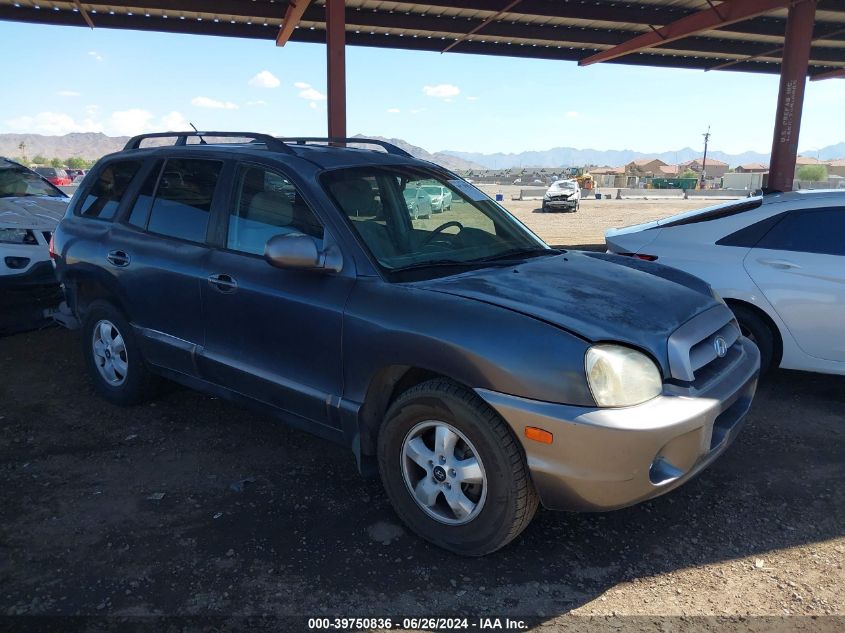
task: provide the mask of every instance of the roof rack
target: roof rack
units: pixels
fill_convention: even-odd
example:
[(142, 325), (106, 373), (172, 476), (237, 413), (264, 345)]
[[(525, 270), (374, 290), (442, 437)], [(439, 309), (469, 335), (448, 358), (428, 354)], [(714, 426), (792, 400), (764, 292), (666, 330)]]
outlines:
[(132, 137), (126, 144), (123, 150), (130, 150), (139, 149), (141, 141), (150, 138), (158, 138), (177, 137), (174, 146), (183, 146), (187, 144), (188, 137), (199, 137), (202, 145), (207, 143), (201, 138), (205, 136), (213, 137), (248, 138), (253, 140), (252, 142), (264, 143), (269, 150), (293, 155), (295, 154), (285, 143), (273, 136), (266, 134), (247, 132), (194, 131), (182, 131), (178, 132), (162, 132), (142, 134)]
[(414, 158), (410, 153), (391, 143), (380, 140), (361, 137), (355, 137), (351, 138), (345, 137), (282, 137), (281, 140), (287, 143), (294, 143), (299, 145), (303, 145), (312, 142), (332, 143), (343, 144), (366, 144), (379, 146), (385, 149), (389, 154), (411, 158)]

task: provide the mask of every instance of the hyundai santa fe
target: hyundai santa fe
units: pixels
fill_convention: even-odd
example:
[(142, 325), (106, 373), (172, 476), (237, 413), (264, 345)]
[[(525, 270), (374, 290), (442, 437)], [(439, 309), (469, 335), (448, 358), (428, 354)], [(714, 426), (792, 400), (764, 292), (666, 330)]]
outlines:
[[(132, 405), (152, 396), (161, 377), (253, 407), (351, 449), (363, 474), (378, 472), (397, 515), (415, 532), (441, 547), (466, 555), (483, 555), (506, 545), (528, 525), (540, 503), (551, 509), (599, 511), (623, 507), (663, 494), (698, 474), (729, 446), (746, 418), (756, 386), (760, 360), (756, 347), (742, 335), (733, 314), (705, 282), (682, 271), (631, 258), (550, 248), (498, 204), (454, 174), (381, 141), (369, 141), (377, 150), (344, 147), (345, 139), (281, 139), (260, 134), (178, 132), (136, 136), (121, 152), (102, 158), (74, 196), (50, 247), (70, 310), (81, 328), (82, 351), (97, 392), (114, 403)], [(452, 202), (434, 217), (414, 218), (404, 192), (432, 186), (448, 189)], [(149, 137), (175, 137), (175, 145), (143, 147)]]

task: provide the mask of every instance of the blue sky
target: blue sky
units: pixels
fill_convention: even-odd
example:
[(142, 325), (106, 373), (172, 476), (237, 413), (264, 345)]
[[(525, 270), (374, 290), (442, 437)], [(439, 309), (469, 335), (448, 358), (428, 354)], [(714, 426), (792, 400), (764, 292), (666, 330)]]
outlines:
[[(540, 150), (558, 146), (652, 152), (702, 146), (702, 133), (710, 124), (713, 149), (734, 153), (749, 150), (770, 152), (778, 79), (775, 75), (659, 69), (603, 64), (580, 69), (575, 63), (348, 47), (347, 52), (348, 132), (402, 138), (433, 152), (445, 149), (482, 152)], [(59, 134), (75, 131), (101, 131), (111, 136), (185, 127), (189, 120), (202, 129), (240, 129), (288, 135), (324, 135), (326, 127), (325, 47), (317, 44), (291, 44), (279, 49), (270, 41), (33, 25), (0, 21), (0, 48), (8, 62), (4, 70), (4, 99), (0, 100), (0, 132)], [(807, 151), (845, 140), (845, 79), (808, 83), (799, 149)]]

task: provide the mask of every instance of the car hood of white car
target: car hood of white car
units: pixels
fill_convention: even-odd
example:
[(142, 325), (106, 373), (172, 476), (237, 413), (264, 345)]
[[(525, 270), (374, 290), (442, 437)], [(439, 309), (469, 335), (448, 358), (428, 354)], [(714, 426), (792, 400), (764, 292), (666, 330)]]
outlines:
[(51, 231), (55, 229), (65, 213), (69, 199), (58, 197), (25, 196), (0, 198), (0, 228), (29, 229)]

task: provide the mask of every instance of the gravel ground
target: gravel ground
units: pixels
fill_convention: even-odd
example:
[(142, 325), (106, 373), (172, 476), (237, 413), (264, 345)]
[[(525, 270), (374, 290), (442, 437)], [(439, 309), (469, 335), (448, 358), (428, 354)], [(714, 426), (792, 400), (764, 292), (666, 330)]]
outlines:
[[(463, 559), (430, 546), (401, 527), (377, 481), (359, 478), (351, 453), (206, 395), (174, 387), (152, 404), (120, 409), (95, 397), (83, 370), (76, 333), (53, 329), (0, 339), (0, 615), (0, 630), (35, 623), (33, 630), (47, 630), (47, 621), (22, 616), (95, 616), (100, 624), (121, 617), (159, 615), (210, 616), (234, 629), (242, 616), (321, 615), (397, 616), (480, 615), (521, 617), (532, 626), (583, 631), (588, 623), (642, 630), (842, 630), (845, 625), (845, 415), (845, 378), (779, 371), (763, 382), (745, 430), (728, 452), (701, 476), (668, 495), (629, 509), (603, 514), (572, 514), (541, 511), (526, 532), (506, 549), (482, 559)], [(698, 619), (694, 616), (723, 616), (724, 620)], [(656, 616), (684, 616), (671, 622)]]

